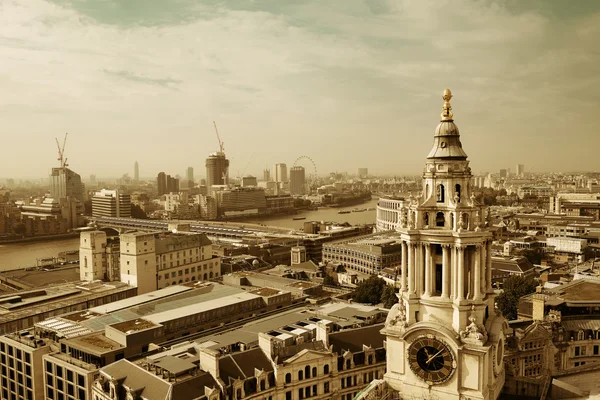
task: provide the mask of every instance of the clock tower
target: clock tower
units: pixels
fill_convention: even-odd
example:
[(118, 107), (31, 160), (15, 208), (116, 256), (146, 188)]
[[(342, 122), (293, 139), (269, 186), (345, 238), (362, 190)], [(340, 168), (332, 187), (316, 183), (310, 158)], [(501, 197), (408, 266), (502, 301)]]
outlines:
[(458, 128), (454, 122), (450, 101), (453, 95), (447, 88), (443, 94), (444, 103), (440, 122), (435, 130), (433, 146), (426, 160), (421, 193), (403, 200), (399, 203), (397, 228), (402, 241), (401, 288), (398, 294), (399, 302), (391, 309), (382, 333), (386, 335), (387, 357), (387, 371), (384, 380), (405, 399), (497, 399), (505, 380), (503, 361), (506, 320), (495, 311), (491, 264), (491, 234), (488, 230), (489, 210), (477, 202), (472, 192), (471, 169), (461, 142)]

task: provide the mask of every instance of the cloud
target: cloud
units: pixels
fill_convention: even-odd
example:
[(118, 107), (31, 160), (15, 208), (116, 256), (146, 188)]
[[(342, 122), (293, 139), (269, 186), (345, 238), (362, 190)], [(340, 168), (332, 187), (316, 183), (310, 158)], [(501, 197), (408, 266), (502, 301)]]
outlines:
[(153, 78), (137, 75), (131, 72), (127, 71), (114, 71), (103, 69), (106, 74), (135, 82), (139, 82), (141, 83), (155, 85), (172, 88), (174, 86), (182, 82), (181, 80), (172, 79), (168, 78)]
[[(449, 1), (345, 0), (294, 2), (198, 1), (86, 1), (4, 0), (0, 4), (0, 90), (11, 95), (0, 97), (1, 132), (16, 132), (15, 137), (37, 137), (36, 143), (16, 138), (15, 148), (35, 147), (40, 157), (22, 168), (32, 174), (43, 174), (55, 160), (48, 138), (69, 129), (74, 154), (69, 154), (70, 163), (84, 174), (97, 171), (90, 161), (94, 154), (110, 153), (114, 161), (110, 175), (129, 168), (134, 155), (147, 168), (181, 171), (190, 163), (201, 170), (204, 156), (217, 147), (211, 122), (216, 119), (226, 138), (228, 156), (244, 165), (249, 153), (256, 152), (248, 171), (256, 174), (266, 165), (310, 155), (322, 171), (352, 169), (359, 163), (375, 171), (394, 173), (418, 171), (431, 143), (431, 134), (441, 107), (440, 92), (446, 87), (453, 88), (455, 114), (465, 136), (464, 140), (475, 169), (495, 169), (519, 161), (537, 164), (541, 170), (557, 164), (530, 151), (537, 135), (552, 137), (563, 165), (593, 166), (585, 157), (561, 157), (560, 149), (577, 151), (564, 137), (565, 128), (574, 131), (570, 139), (589, 140), (586, 124), (592, 120), (586, 113), (598, 107), (598, 77), (594, 70), (600, 60), (596, 47), (600, 14), (576, 15), (559, 21), (540, 8), (512, 9), (509, 2), (458, 0)], [(23, 156), (14, 151), (14, 158), (0, 159), (0, 168), (6, 170)], [(130, 151), (144, 144), (139, 156)]]

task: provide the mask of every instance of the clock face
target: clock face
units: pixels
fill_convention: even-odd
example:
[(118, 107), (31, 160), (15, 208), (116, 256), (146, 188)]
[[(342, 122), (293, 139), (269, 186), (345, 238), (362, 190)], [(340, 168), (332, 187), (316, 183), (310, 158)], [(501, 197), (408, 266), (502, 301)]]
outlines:
[(432, 335), (426, 337), (422, 337), (415, 340), (408, 349), (408, 358), (411, 370), (420, 378), (429, 384), (438, 384), (443, 382), (450, 378), (456, 368), (456, 364), (453, 354), (447, 345)]

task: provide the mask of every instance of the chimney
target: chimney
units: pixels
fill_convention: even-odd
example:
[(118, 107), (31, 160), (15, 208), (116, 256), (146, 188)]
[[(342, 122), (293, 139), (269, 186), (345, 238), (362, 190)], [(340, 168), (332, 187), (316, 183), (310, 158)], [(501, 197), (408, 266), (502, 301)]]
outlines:
[(545, 302), (545, 295), (541, 294), (534, 294), (532, 297), (533, 309), (532, 313), (532, 317), (534, 321), (543, 321), (545, 316), (544, 310)]
[(331, 331), (330, 322), (326, 323), (322, 322), (324, 321), (320, 321), (316, 323), (317, 328), (316, 329), (316, 338), (318, 341), (322, 341), (325, 347), (329, 349), (329, 334)]
[(215, 350), (204, 348), (199, 350), (199, 354), (200, 368), (205, 371), (211, 374), (214, 379), (218, 382), (220, 372), (219, 369), (219, 357), (220, 353)]

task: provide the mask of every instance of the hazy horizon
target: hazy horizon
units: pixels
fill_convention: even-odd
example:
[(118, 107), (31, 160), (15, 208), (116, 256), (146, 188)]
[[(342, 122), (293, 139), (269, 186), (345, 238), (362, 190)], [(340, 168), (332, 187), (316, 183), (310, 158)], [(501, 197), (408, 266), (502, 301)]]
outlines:
[(66, 153), (71, 168), (85, 178), (94, 173), (99, 177), (133, 175), (134, 162), (139, 161), (141, 177), (153, 177), (160, 171), (184, 176), (186, 167), (193, 166), (197, 178), (205, 175), (204, 159), (219, 148), (212, 123), (216, 120), (230, 163), (230, 175), (249, 174), (261, 177), (263, 169), (281, 161), (291, 167), (297, 157), (305, 155), (313, 159), (320, 175), (334, 171), (351, 172), (366, 166), (373, 175), (419, 175), (431, 146), (442, 105), (441, 95), (446, 86), (453, 91), (452, 109), (473, 171), (496, 171), (523, 163), (527, 172), (594, 171), (600, 137), (591, 130), (600, 105), (600, 54), (596, 40), (600, 37), (600, 3), (596, 1), (447, 0), (443, 1), (344, 0), (318, 1), (206, 1), (180, 0), (171, 4), (158, 0), (54, 0), (3, 0), (0, 4), (0, 125), (5, 153), (0, 159), (0, 176), (27, 179), (45, 178), (52, 167), (58, 166), (55, 139), (69, 132)]

